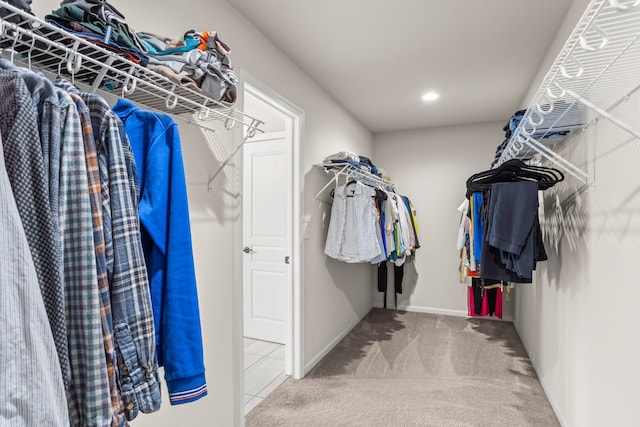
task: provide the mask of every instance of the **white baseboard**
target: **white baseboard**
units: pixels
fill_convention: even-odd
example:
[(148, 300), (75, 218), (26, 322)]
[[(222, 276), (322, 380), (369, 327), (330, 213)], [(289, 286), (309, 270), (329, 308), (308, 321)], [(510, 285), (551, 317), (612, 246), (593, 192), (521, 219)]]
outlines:
[[(467, 317), (467, 311), (457, 310), (444, 309), (429, 307), (408, 305), (398, 305), (398, 310), (413, 312), (425, 313), (432, 314), (438, 314), (459, 317)], [(379, 308), (383, 308), (383, 303), (382, 302), (378, 303), (374, 303), (372, 307)], [(388, 304), (388, 308), (393, 308), (394, 306)]]
[(330, 342), (315, 356), (306, 364), (304, 371), (305, 376), (341, 341), (368, 313), (366, 313), (363, 317), (354, 321), (341, 332)]
[[(398, 309), (403, 311), (424, 313), (445, 315), (459, 317), (465, 317), (474, 318), (468, 315), (467, 311), (459, 310), (454, 310), (420, 306), (406, 305), (398, 305)], [(511, 322), (514, 320), (510, 314), (509, 316), (505, 315), (502, 320), (496, 317), (481, 317), (491, 320), (504, 321)], [(373, 304), (373, 308), (383, 308), (383, 302)], [(388, 305), (389, 308), (393, 308), (391, 307)]]
[[(552, 397), (549, 389), (546, 384), (544, 377), (539, 370), (535, 361), (535, 358), (532, 358), (528, 348), (522, 339), (520, 339), (527, 354), (527, 356), (531, 362), (535, 372), (541, 384), (546, 396), (549, 401), (556, 416), (559, 422), (562, 427), (567, 427), (568, 425), (563, 418), (561, 414), (558, 406)], [(517, 327), (514, 321), (514, 326), (520, 338), (520, 334)]]

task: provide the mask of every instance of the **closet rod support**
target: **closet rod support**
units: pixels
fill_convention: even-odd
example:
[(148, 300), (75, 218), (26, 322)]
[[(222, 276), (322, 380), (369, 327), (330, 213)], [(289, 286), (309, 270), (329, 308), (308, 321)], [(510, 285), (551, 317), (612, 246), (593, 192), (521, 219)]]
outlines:
[(348, 170), (348, 165), (345, 165), (342, 169), (333, 171), (334, 172), (334, 176), (318, 193), (314, 196), (317, 200), (321, 194), (334, 182), (337, 184), (338, 175), (346, 173), (347, 168)]
[(589, 175), (569, 161), (548, 148), (538, 141), (528, 135), (524, 142), (537, 152), (555, 164), (563, 168), (568, 173), (587, 186), (589, 183)]
[(249, 137), (248, 135), (243, 138), (242, 142), (234, 149), (234, 150), (220, 165), (216, 172), (209, 178), (208, 183), (208, 191), (211, 192), (213, 188), (212, 184), (215, 179), (222, 171), (231, 161), (238, 152), (244, 145), (248, 141)]
[(569, 89), (566, 89), (566, 93), (584, 105), (598, 113), (601, 116), (607, 119), (636, 138), (640, 140), (640, 133), (631, 128), (630, 127), (607, 111), (596, 105), (591, 102), (573, 91)]
[[(100, 71), (94, 80), (91, 86), (90, 91), (91, 93), (95, 94), (98, 89), (99, 89), (102, 82), (108, 71), (107, 67), (101, 67)], [(105, 66), (111, 66), (115, 60), (114, 56), (109, 56), (105, 62)]]

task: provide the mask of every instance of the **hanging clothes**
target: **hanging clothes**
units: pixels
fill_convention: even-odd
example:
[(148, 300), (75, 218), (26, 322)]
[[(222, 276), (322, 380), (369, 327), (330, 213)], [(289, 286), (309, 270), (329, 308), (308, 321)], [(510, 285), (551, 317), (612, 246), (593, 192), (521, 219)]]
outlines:
[(376, 236), (376, 228), (378, 221), (378, 213), (374, 202), (375, 190), (357, 181), (344, 185), (336, 187), (334, 194), (334, 202), (332, 206), (331, 216), (325, 248), (325, 254), (338, 260), (351, 263), (364, 262), (369, 262), (379, 256), (382, 251)]
[(55, 85), (80, 96), (91, 112), (92, 128), (97, 148), (103, 203), (104, 230), (107, 268), (111, 275), (111, 305), (114, 335), (121, 382), (121, 395), (125, 406), (127, 419), (133, 420), (140, 411), (147, 413), (157, 411), (160, 406), (160, 392), (155, 351), (155, 338), (151, 300), (140, 234), (138, 212), (139, 189), (134, 158), (121, 121), (104, 100), (96, 95), (81, 92), (66, 80), (57, 79)]
[(100, 300), (93, 234), (92, 209), (90, 197), (85, 153), (79, 114), (74, 110), (72, 114), (68, 114), (68, 122), (61, 142), (59, 202), (60, 236), (62, 246), (64, 271), (65, 310), (67, 314), (67, 323), (70, 351), (70, 363), (72, 373), (69, 406), (72, 425), (80, 425), (89, 419), (97, 425), (107, 425), (112, 419), (108, 373), (103, 341), (86, 337), (103, 337), (100, 309)]
[(547, 260), (542, 240), (538, 216), (538, 190), (549, 188), (564, 178), (559, 170), (527, 165), (517, 159), (502, 164), (498, 169), (481, 172), (470, 177), (467, 182), (467, 194), (469, 202), (463, 215), (470, 218), (470, 226), (464, 230), (465, 218), (462, 218), (458, 238), (458, 248), (464, 239), (468, 259), (460, 262), (469, 266), (468, 276), (519, 283), (530, 283), (537, 262)]
[[(402, 292), (402, 284), (404, 273), (404, 262), (420, 247), (417, 235), (418, 228), (415, 210), (407, 197), (396, 194), (388, 181), (381, 179), (382, 173), (369, 158), (344, 151), (327, 156), (322, 163), (326, 166), (344, 165), (340, 172), (349, 169), (347, 176), (352, 176), (356, 179), (344, 185), (339, 185), (331, 192), (334, 198), (325, 247), (325, 254), (335, 259), (346, 262), (368, 262), (377, 266), (377, 286), (379, 292), (384, 292), (384, 305), (386, 308), (387, 292), (387, 261), (394, 263), (394, 280), (395, 304), (397, 309), (397, 294)], [(373, 186), (365, 185), (361, 180)]]
[(12, 186), (17, 207), (21, 217), (41, 289), (49, 322), (56, 345), (65, 387), (70, 385), (70, 373), (62, 275), (62, 266), (59, 246), (56, 246), (57, 236), (52, 217), (57, 216), (57, 212), (52, 212), (38, 127), (35, 107), (25, 82), (16, 72), (1, 70), (0, 75), (0, 92), (3, 96), (3, 101), (0, 106), (0, 132), (3, 136), (3, 147), (6, 169)]
[[(6, 168), (4, 150), (0, 150), (0, 243), (0, 257), (2, 264), (0, 271), (0, 322), (2, 329), (0, 336), (0, 365), (3, 370), (3, 379), (0, 383), (0, 425), (42, 426), (46, 425), (67, 426), (69, 422), (66, 394), (56, 346), (49, 321), (31, 252)], [(4, 148), (2, 136), (0, 131), (0, 143)]]
[(502, 298), (484, 284), (498, 282), (523, 283), (531, 283), (537, 262), (547, 260), (542, 238), (538, 216), (538, 192), (549, 188), (564, 179), (562, 173), (556, 169), (527, 165), (519, 160), (511, 160), (494, 169), (473, 174), (467, 181), (467, 199), (458, 209), (462, 214), (457, 239), (457, 247), (461, 255), (460, 270), (462, 283), (468, 277), (472, 278), (468, 296), (469, 311), (479, 315), (483, 300), (488, 299), (489, 314), (495, 313), (497, 305), (493, 298)]
[(93, 235), (97, 273), (97, 279), (100, 302), (100, 312), (105, 360), (107, 368), (112, 414), (112, 425), (122, 425), (126, 423), (124, 403), (120, 394), (116, 376), (117, 370), (117, 358), (113, 333), (113, 320), (111, 308), (111, 299), (106, 259), (106, 248), (104, 234), (104, 216), (102, 210), (102, 193), (97, 151), (91, 123), (91, 114), (88, 107), (77, 93), (70, 93), (58, 87), (61, 103), (63, 99), (68, 106), (67, 113), (60, 116), (65, 118), (63, 128), (67, 132), (72, 129), (78, 129), (75, 116), (75, 110), (79, 117), (84, 147), (93, 225)]
[(409, 199), (405, 196), (401, 196), (391, 192), (386, 192), (386, 196), (378, 205), (380, 217), (384, 219), (380, 222), (380, 227), (384, 230), (386, 259), (378, 263), (377, 274), (377, 283), (378, 291), (383, 293), (383, 308), (387, 307), (388, 276), (387, 259), (393, 262), (394, 303), (397, 309), (397, 295), (403, 292), (404, 265), (407, 259), (420, 247), (417, 234), (418, 228), (416, 213)]
[[(29, 352), (0, 338), (0, 354), (7, 377), (21, 379), (0, 386), (5, 403), (0, 410), (0, 419), (24, 419), (26, 425), (125, 426), (140, 413), (158, 411), (161, 401), (156, 352), (162, 355), (172, 404), (187, 403), (206, 395), (201, 333), (188, 219), (188, 205), (177, 126), (168, 116), (157, 116), (164, 134), (141, 133), (131, 120), (141, 161), (144, 181), (139, 183), (135, 156), (122, 121), (101, 97), (80, 91), (69, 82), (59, 78), (52, 84), (41, 75), (17, 67), (0, 59), (0, 71), (2, 159), (0, 171), (4, 213), (0, 225), (9, 236), (25, 235), (6, 241), (11, 247), (1, 245), (3, 290), (14, 290), (1, 301), (10, 305), (11, 320), (0, 313), (3, 330), (19, 332), (29, 346)], [(159, 309), (152, 304), (142, 237), (156, 238), (167, 245), (147, 255), (153, 279), (161, 278)], [(39, 408), (21, 400), (30, 393), (18, 395), (13, 385), (20, 383), (20, 389), (40, 392)], [(153, 309), (157, 311), (159, 345), (157, 349)], [(28, 254), (10, 262), (10, 254), (26, 250)], [(161, 268), (155, 268), (160, 255), (165, 257)], [(27, 315), (39, 320), (36, 326), (29, 323)], [(121, 103), (122, 108), (134, 110), (133, 104)], [(158, 228), (167, 232), (166, 236), (158, 235)], [(42, 403), (41, 395), (47, 396), (47, 404)], [(152, 113), (137, 111), (138, 116)]]
[(191, 248), (191, 237), (186, 186), (179, 133), (177, 124), (167, 115), (143, 110), (128, 100), (120, 99), (113, 109), (123, 122), (132, 144), (132, 148), (136, 163), (141, 192), (139, 211), (142, 230), (143, 246), (149, 273), (155, 325), (155, 337), (159, 365), (163, 366), (171, 404), (186, 403), (200, 399), (207, 394), (194, 263)]
[(472, 285), (468, 289), (468, 316), (472, 317), (481, 316), (494, 316), (502, 320), (503, 316), (502, 285), (493, 281), (484, 282), (484, 279), (472, 278)]

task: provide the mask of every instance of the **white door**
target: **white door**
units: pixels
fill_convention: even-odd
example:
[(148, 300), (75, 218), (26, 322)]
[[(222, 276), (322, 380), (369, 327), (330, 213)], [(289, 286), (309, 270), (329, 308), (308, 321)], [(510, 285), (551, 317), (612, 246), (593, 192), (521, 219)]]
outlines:
[(292, 184), (290, 141), (285, 132), (273, 132), (256, 136), (245, 144), (243, 151), (244, 168), (243, 187), (243, 268), (244, 336), (257, 339), (286, 344), (288, 296), (292, 276), (291, 271)]

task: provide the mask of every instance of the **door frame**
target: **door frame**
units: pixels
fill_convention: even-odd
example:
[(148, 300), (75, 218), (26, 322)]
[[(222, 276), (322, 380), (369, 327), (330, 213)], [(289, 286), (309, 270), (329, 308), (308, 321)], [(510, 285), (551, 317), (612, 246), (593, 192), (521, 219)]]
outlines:
[[(301, 379), (304, 375), (304, 341), (303, 332), (304, 328), (303, 309), (304, 294), (303, 277), (303, 261), (302, 218), (303, 206), (302, 143), (304, 132), (304, 111), (243, 69), (239, 73), (239, 81), (237, 95), (237, 104), (242, 111), (244, 107), (244, 97), (245, 91), (286, 116), (287, 128), (291, 132), (292, 188), (292, 237), (291, 246), (292, 272), (291, 285), (287, 292), (288, 296), (287, 315), (287, 342), (285, 348), (285, 373), (296, 379)], [(242, 218), (240, 215), (234, 226), (233, 258), (233, 321), (232, 328), (234, 352), (233, 373), (236, 393), (234, 403), (237, 425), (244, 426), (244, 383), (243, 304), (243, 241)], [(244, 170), (241, 159), (237, 165), (239, 191), (242, 192)], [(237, 141), (242, 139), (244, 129), (237, 129)], [(242, 159), (242, 154), (237, 158)]]

